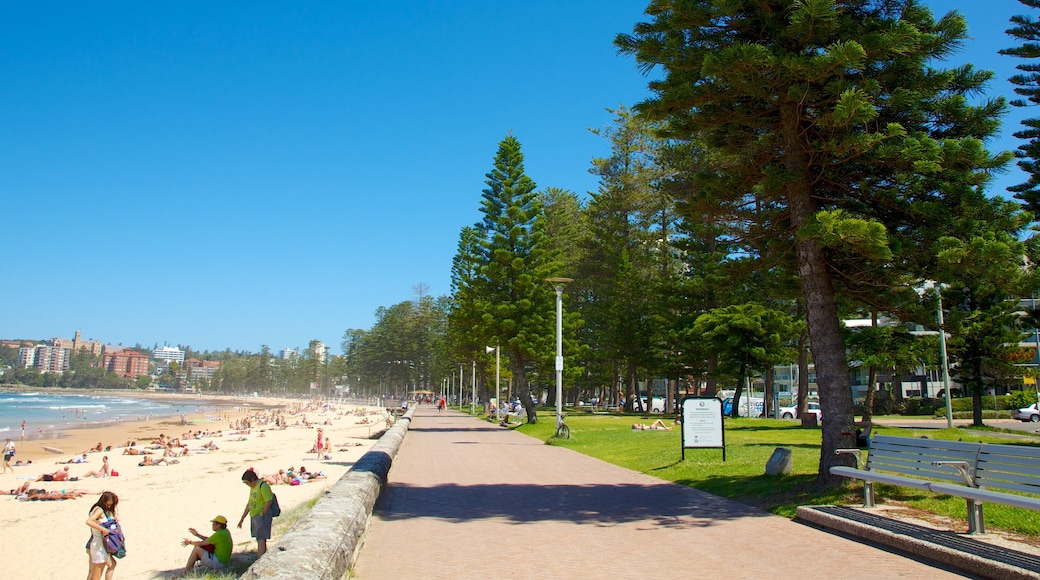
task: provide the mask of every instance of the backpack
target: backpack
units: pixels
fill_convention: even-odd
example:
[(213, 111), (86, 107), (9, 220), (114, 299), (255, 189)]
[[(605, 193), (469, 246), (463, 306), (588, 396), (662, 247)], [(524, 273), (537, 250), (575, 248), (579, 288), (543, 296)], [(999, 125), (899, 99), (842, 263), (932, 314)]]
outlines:
[(112, 555), (117, 558), (122, 558), (126, 556), (125, 543), (125, 539), (119, 525), (118, 521), (110, 519), (99, 523), (99, 524), (109, 530), (109, 534), (104, 536), (103, 540), (106, 550)]
[[(278, 517), (281, 513), (281, 509), (276, 495), (271, 489), (272, 496), (271, 505), (269, 510), (272, 517)], [(270, 485), (265, 482), (263, 485), (267, 485), (270, 490)]]

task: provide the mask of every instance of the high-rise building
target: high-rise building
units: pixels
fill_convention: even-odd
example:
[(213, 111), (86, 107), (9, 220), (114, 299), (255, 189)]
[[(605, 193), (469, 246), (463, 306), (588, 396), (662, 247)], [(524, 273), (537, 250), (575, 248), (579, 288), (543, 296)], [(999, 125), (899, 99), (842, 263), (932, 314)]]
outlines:
[(164, 364), (171, 362), (183, 363), (184, 359), (184, 351), (173, 347), (163, 346), (152, 351), (152, 358), (159, 361), (163, 361)]
[(34, 367), (39, 369), (43, 372), (56, 372), (60, 373), (68, 369), (72, 349), (63, 348), (59, 346), (53, 346), (40, 344), (33, 347), (20, 347), (19, 352), (19, 364), (25, 368)]

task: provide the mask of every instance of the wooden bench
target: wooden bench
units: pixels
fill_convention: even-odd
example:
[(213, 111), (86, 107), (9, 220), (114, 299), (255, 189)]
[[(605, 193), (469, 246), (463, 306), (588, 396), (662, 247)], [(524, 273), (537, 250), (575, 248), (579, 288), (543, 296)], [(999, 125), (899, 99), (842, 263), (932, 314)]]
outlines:
[[(1040, 498), (1024, 496), (1015, 493), (1040, 494), (1040, 448), (1034, 447), (888, 436), (876, 436), (870, 440), (866, 464), (862, 466), (859, 449), (840, 449), (835, 452), (853, 454), (857, 459), (857, 467), (834, 466), (829, 469), (832, 474), (864, 481), (864, 507), (875, 506), (873, 484), (877, 482), (964, 498), (967, 502), (969, 533), (985, 533), (982, 505), (985, 501), (1040, 511)], [(993, 488), (1016, 493), (993, 492)]]

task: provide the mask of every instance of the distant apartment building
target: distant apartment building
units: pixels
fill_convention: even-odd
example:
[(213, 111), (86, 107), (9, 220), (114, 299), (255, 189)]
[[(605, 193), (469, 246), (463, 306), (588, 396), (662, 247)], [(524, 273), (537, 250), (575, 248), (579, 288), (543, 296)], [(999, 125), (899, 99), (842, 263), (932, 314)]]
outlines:
[(195, 381), (201, 379), (211, 380), (220, 366), (220, 361), (204, 361), (193, 358), (189, 358), (184, 363), (184, 367), (187, 372), (187, 376), (190, 381)]
[(171, 362), (184, 363), (184, 351), (173, 347), (163, 346), (152, 351), (152, 358), (165, 364)]
[(323, 363), (327, 362), (328, 351), (328, 347), (323, 343), (319, 341), (312, 341), (312, 345), (313, 355), (314, 359), (319, 361)]
[(285, 348), (280, 353), (280, 358), (283, 360), (288, 360), (294, 357), (298, 357), (298, 350), (294, 348)]
[(36, 346), (19, 346), (18, 365), (23, 368), (27, 368), (35, 366), (35, 360)]
[(122, 350), (105, 352), (103, 359), (103, 366), (106, 370), (127, 378), (133, 378), (148, 374), (149, 370), (149, 357), (130, 348), (123, 348)]
[(106, 351), (102, 360), (102, 364), (106, 370), (128, 378), (132, 378), (146, 374), (148, 374), (148, 367), (149, 359), (147, 354), (142, 354), (131, 348), (125, 348), (121, 350)]
[(55, 372), (60, 373), (68, 369), (71, 353), (71, 349), (42, 344), (29, 347), (20, 347), (19, 352), (19, 364), (25, 368), (33, 367), (38, 369), (42, 372)]

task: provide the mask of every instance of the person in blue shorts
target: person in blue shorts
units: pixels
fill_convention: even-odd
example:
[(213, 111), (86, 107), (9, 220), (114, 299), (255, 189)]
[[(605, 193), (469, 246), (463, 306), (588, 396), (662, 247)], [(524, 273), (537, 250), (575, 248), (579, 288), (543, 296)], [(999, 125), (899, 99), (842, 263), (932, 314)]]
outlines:
[(256, 538), (258, 545), (258, 556), (263, 556), (267, 548), (267, 540), (270, 539), (273, 515), (270, 510), (273, 499), (273, 493), (269, 484), (261, 480), (253, 470), (249, 469), (242, 476), (242, 481), (250, 487), (249, 499), (238, 524), (240, 529), (247, 515), (250, 517), (250, 530), (252, 537)]

